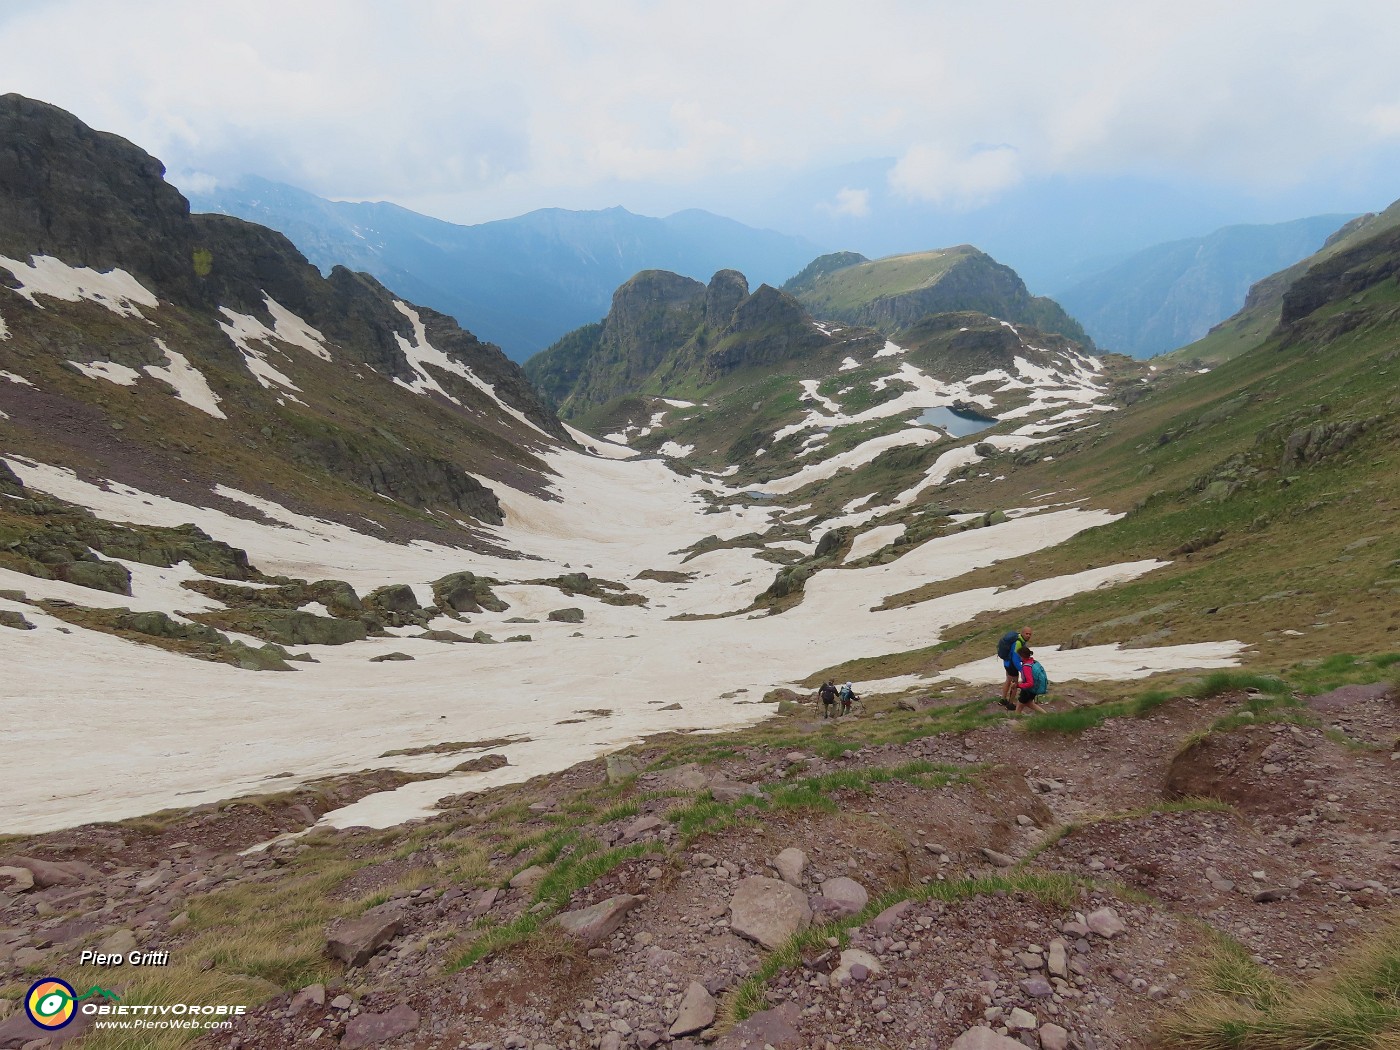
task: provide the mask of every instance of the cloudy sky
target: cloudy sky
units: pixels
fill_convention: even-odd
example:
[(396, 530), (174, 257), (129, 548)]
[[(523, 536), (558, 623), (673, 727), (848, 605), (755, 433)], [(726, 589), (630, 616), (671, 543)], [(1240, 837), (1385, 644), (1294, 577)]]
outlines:
[(8, 0), (0, 6), (0, 86), (64, 106), (95, 127), (122, 133), (165, 161), (176, 184), (190, 187), (251, 172), (338, 199), (383, 199), (458, 222), (478, 222), (545, 206), (592, 208), (619, 204), (652, 215), (694, 206), (871, 252), (903, 247), (898, 239), (1018, 225), (1050, 210), (1104, 209), (1103, 225), (1150, 240), (1161, 232), (1204, 233), (1214, 225), (1380, 208), (1400, 195), (1400, 8), (1393, 0), (1209, 0), (975, 0), (804, 0), (594, 0), (590, 3), (258, 0), (197, 4), (182, 0)]

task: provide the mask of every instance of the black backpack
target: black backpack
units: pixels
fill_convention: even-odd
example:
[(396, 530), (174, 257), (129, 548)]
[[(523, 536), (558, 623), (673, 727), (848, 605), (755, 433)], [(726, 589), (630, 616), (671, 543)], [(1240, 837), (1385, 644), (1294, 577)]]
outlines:
[(819, 690), (819, 696), (824, 704), (831, 704), (835, 702), (837, 697), (837, 693), (835, 687), (829, 683), (824, 683)]
[(998, 642), (997, 651), (997, 655), (1004, 662), (1010, 660), (1012, 655), (1013, 650), (1019, 638), (1019, 631), (1012, 630), (1003, 635)]

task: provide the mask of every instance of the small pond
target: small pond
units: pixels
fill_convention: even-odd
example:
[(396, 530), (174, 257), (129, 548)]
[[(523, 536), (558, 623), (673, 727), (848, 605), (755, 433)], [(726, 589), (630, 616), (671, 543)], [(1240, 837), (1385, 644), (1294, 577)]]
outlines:
[(998, 421), (993, 418), (962, 410), (945, 407), (937, 407), (924, 410), (917, 418), (917, 422), (932, 425), (944, 430), (952, 437), (965, 437), (994, 426)]

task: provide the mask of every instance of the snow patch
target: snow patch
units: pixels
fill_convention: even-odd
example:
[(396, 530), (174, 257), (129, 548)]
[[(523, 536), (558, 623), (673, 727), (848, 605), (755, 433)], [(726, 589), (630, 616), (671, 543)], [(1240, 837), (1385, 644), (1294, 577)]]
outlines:
[(496, 393), (493, 385), (482, 380), (467, 366), (429, 343), (424, 325), (417, 311), (402, 301), (395, 300), (393, 306), (410, 321), (413, 333), (413, 342), (396, 333), (395, 338), (409, 365), (418, 377), (410, 384), (396, 377), (394, 382), (418, 393), (436, 392), (460, 407), (461, 402), (446, 392), (438, 381), (428, 370), (428, 364), (462, 378), (487, 395), (503, 412), (552, 441), (549, 435), (517, 409), (504, 402)]
[(227, 418), (224, 412), (218, 407), (219, 397), (209, 386), (206, 377), (181, 354), (168, 348), (162, 340), (158, 339), (154, 341), (166, 357), (165, 366), (147, 365), (143, 367), (146, 373), (171, 387), (178, 399), (216, 418), (222, 419)]
[(593, 454), (607, 459), (629, 459), (639, 454), (636, 451), (616, 444), (609, 438), (599, 439), (574, 428), (564, 423), (566, 432), (579, 444)]
[(140, 377), (140, 372), (115, 362), (103, 361), (86, 364), (69, 360), (68, 364), (87, 377), (95, 379), (102, 379), (114, 384), (124, 386), (133, 386)]
[(34, 384), (26, 378), (11, 372), (0, 370), (0, 377), (9, 382), (34, 388)]
[(855, 358), (847, 356), (842, 362), (839, 369), (841, 371), (848, 371), (859, 367), (859, 363)]
[(659, 450), (662, 455), (677, 458), (683, 458), (690, 455), (695, 449), (694, 445), (683, 445), (673, 441), (668, 440), (661, 445)]
[(42, 308), (35, 296), (40, 295), (68, 302), (89, 301), (97, 303), (118, 315), (146, 319), (137, 306), (157, 308), (158, 299), (128, 272), (115, 268), (104, 273), (85, 267), (72, 267), (56, 258), (45, 256), (32, 256), (30, 264), (0, 256), (0, 268), (8, 269), (20, 283), (20, 287), (12, 289), (35, 306)]

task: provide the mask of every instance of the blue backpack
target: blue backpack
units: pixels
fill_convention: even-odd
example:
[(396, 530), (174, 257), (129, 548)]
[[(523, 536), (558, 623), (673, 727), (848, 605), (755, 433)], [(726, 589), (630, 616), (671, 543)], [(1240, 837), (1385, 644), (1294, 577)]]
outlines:
[(1032, 665), (1033, 687), (1033, 694), (1037, 696), (1045, 695), (1048, 691), (1049, 685), (1049, 680), (1042, 663), (1038, 660)]

